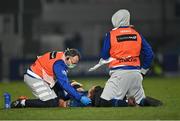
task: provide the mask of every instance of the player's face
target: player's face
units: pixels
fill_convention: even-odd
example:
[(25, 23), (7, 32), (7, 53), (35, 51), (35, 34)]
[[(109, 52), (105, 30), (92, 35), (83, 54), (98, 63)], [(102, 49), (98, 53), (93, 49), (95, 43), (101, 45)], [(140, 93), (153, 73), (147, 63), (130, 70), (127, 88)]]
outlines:
[(69, 56), (71, 57), (66, 57), (68, 58), (66, 64), (67, 62), (68, 67), (70, 68), (74, 68), (79, 61), (79, 57), (77, 56), (73, 56), (75, 57)]
[(79, 57), (77, 56), (73, 56), (75, 57), (70, 57), (71, 63), (73, 64), (77, 64), (79, 61)]

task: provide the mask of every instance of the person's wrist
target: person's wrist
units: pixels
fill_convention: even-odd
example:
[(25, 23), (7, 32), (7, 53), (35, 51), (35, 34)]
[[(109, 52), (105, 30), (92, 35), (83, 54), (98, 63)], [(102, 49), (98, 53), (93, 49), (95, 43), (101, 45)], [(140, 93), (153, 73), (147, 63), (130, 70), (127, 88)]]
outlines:
[(141, 68), (141, 73), (143, 76), (147, 74), (146, 73), (150, 70), (148, 69)]

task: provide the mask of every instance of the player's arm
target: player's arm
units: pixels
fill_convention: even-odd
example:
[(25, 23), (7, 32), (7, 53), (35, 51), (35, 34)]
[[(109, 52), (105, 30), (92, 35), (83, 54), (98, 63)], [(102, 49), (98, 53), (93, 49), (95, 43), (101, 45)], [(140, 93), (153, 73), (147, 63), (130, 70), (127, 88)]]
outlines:
[(65, 70), (66, 66), (63, 61), (59, 60), (58, 62), (57, 60), (53, 66), (54, 72), (57, 80), (61, 87), (62, 88), (69, 94), (74, 98), (77, 100), (80, 100), (81, 96), (75, 89), (71, 86), (67, 77), (67, 74)]
[(87, 104), (91, 103), (91, 101), (88, 97), (84, 96), (82, 96), (71, 86), (67, 77), (67, 74), (65, 70), (67, 70), (67, 67), (65, 63), (61, 60), (58, 61), (57, 60), (53, 66), (53, 69), (57, 80), (61, 87), (62, 88), (69, 94), (74, 98), (79, 101), (83, 103), (85, 105), (89, 105)]
[(152, 63), (154, 56), (154, 55), (153, 51), (151, 47), (144, 37), (141, 35), (142, 41), (141, 55), (142, 61), (141, 69), (141, 73), (145, 75), (149, 69)]
[(101, 50), (100, 57), (105, 60), (109, 58), (110, 56), (109, 51), (110, 53), (110, 33), (108, 33), (110, 32), (106, 33), (106, 35), (103, 40), (103, 46)]

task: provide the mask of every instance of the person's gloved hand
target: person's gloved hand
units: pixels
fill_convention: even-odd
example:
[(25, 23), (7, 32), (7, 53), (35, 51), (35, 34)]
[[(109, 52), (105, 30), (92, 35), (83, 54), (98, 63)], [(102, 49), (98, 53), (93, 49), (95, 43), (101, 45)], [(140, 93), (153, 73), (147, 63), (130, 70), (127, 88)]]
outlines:
[(96, 63), (96, 65), (92, 67), (88, 70), (89, 72), (94, 71), (100, 67), (101, 66), (105, 64), (107, 64), (116, 59), (109, 57), (111, 58), (109, 58), (106, 60), (105, 61), (102, 57), (99, 61), (97, 65)]
[(82, 96), (80, 100), (82, 104), (83, 103), (85, 105), (87, 105), (91, 103), (91, 99), (85, 96)]
[(142, 69), (140, 71), (142, 76), (144, 77), (149, 70), (149, 69), (140, 68)]

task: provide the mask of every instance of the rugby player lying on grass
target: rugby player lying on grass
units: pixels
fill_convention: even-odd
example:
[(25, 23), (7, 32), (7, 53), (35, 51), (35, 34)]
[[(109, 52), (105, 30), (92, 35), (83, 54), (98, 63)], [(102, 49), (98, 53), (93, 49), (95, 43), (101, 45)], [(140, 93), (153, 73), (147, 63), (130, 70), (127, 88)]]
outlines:
[[(130, 97), (128, 98), (126, 97), (122, 100), (113, 99), (108, 101), (103, 99), (100, 97), (103, 91), (103, 88), (100, 86), (94, 86), (92, 87), (87, 91), (84, 90), (82, 84), (81, 84), (77, 82), (72, 82), (74, 83), (71, 83), (73, 87), (83, 95), (84, 95), (90, 98), (92, 101), (91, 105), (88, 106), (97, 107), (119, 107), (136, 106), (156, 106), (161, 106), (163, 103), (161, 101), (148, 96), (145, 97), (140, 103), (141, 104), (137, 104), (134, 97)], [(83, 104), (73, 99), (71, 99), (68, 101), (60, 100), (59, 102), (59, 106), (62, 107), (86, 107)]]
[[(148, 96), (141, 101), (140, 104), (137, 104), (134, 98), (135, 97), (128, 97), (130, 98), (125, 97), (124, 100), (120, 100), (114, 99), (108, 101), (104, 100), (100, 97), (103, 90), (104, 89), (100, 86), (95, 86), (91, 87), (88, 91), (84, 90), (83, 85), (75, 81), (74, 80), (71, 84), (80, 94), (80, 95), (89, 97), (92, 101), (92, 103), (86, 106), (84, 105), (80, 102), (70, 97), (68, 96), (70, 95), (65, 95), (59, 94), (59, 99), (58, 106), (61, 107), (96, 107), (119, 107), (136, 106), (136, 107), (143, 106), (161, 106), (162, 104), (162, 102), (158, 100)], [(11, 103), (19, 102), (18, 103), (16, 106), (11, 106), (13, 107), (11, 108), (33, 107), (31, 106), (22, 106), (21, 103), (22, 100), (30, 100), (23, 96), (22, 95), (19, 99)]]

